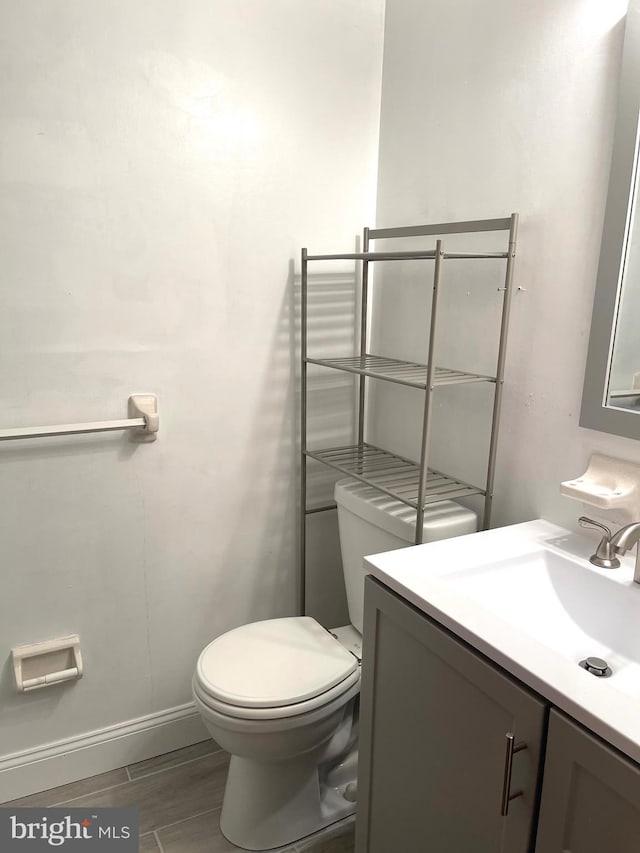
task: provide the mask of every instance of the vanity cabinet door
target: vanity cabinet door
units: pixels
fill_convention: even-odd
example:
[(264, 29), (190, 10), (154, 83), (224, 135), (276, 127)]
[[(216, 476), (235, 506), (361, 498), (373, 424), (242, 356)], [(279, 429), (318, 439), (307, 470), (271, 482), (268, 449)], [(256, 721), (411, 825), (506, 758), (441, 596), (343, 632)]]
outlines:
[[(541, 700), (370, 576), (366, 583), (365, 615), (359, 759), (359, 790), (355, 853), (526, 853), (531, 849), (533, 816), (536, 809), (540, 752), (547, 707)], [(501, 815), (507, 733), (527, 746), (513, 755), (510, 793), (523, 792), (508, 803), (508, 816)]]
[(536, 853), (637, 853), (640, 849), (640, 767), (558, 712), (553, 709), (550, 718)]

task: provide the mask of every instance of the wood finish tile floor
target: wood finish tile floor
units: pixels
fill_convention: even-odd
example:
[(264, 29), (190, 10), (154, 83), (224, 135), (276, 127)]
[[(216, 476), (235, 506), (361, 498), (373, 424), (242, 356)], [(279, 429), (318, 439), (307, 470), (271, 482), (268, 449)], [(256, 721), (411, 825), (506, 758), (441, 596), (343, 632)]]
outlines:
[[(4, 804), (8, 806), (48, 807), (61, 805), (103, 807), (137, 807), (139, 811), (140, 853), (242, 853), (242, 849), (226, 840), (219, 830), (219, 817), (226, 779), (229, 757), (215, 742), (209, 740), (158, 757)], [(354, 818), (348, 818), (318, 833), (285, 848), (280, 848), (278, 853), (354, 853)]]

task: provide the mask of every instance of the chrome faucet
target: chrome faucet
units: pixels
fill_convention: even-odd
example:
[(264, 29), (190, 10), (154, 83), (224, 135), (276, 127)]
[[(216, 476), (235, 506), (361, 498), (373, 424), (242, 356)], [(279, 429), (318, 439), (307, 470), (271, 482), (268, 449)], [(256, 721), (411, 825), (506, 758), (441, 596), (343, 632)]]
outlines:
[[(598, 529), (602, 534), (601, 540), (594, 554), (589, 558), (591, 563), (602, 568), (617, 568), (621, 565), (617, 555), (623, 555), (640, 541), (640, 522), (634, 522), (620, 529), (614, 534), (606, 526), (584, 516), (578, 519), (579, 524), (584, 527)], [(640, 584), (640, 545), (638, 545), (636, 557), (633, 581)]]

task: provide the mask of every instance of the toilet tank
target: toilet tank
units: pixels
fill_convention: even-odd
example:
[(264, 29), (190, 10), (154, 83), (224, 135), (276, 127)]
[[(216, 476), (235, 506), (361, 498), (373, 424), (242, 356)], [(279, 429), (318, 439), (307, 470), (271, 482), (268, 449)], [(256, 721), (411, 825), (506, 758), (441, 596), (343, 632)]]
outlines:
[[(415, 541), (416, 510), (356, 480), (346, 479), (335, 483), (335, 498), (337, 505), (340, 542), (347, 600), (351, 624), (362, 634), (363, 628), (364, 581), (365, 575), (363, 560), (365, 556), (410, 546)], [(477, 517), (474, 512), (452, 501), (444, 501), (424, 510), (423, 543), (477, 532)]]

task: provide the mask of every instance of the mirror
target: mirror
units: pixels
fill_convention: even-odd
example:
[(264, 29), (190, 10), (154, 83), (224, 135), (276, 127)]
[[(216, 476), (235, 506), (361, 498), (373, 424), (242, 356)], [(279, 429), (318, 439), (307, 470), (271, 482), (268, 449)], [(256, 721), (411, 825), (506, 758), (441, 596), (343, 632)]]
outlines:
[(640, 0), (630, 0), (626, 22), (619, 95), (610, 177), (602, 240), (580, 419), (581, 426), (640, 440), (640, 282), (640, 215), (638, 195), (638, 120), (640, 112)]

